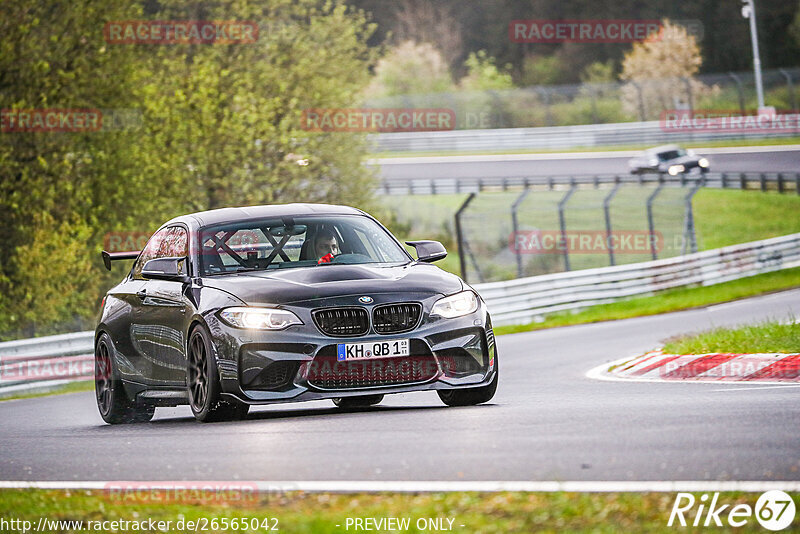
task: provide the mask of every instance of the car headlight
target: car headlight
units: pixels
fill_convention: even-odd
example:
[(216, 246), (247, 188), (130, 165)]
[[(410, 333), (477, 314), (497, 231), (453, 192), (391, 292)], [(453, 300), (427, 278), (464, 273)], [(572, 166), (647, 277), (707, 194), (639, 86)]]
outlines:
[(709, 161), (705, 158), (700, 158), (698, 162), (698, 164), (700, 167), (707, 168), (709, 165)]
[(431, 315), (437, 315), (446, 318), (454, 318), (466, 315), (475, 312), (478, 308), (478, 297), (471, 291), (467, 290), (438, 300), (433, 306), (431, 311)]
[(674, 176), (685, 171), (685, 167), (682, 165), (673, 165), (668, 168), (668, 173), (672, 176)]
[(291, 311), (273, 308), (239, 307), (227, 308), (219, 312), (219, 316), (223, 321), (229, 325), (237, 328), (252, 329), (281, 330), (289, 326), (294, 325), (303, 324), (301, 320)]

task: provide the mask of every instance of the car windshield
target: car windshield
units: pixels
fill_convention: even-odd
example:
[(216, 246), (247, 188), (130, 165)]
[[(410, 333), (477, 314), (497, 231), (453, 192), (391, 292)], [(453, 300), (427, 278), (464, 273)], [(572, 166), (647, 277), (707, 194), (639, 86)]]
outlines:
[(203, 275), (211, 275), (282, 268), (309, 267), (323, 268), (327, 265), (340, 264), (394, 264), (410, 262), (410, 258), (404, 250), (384, 228), (368, 217), (355, 215), (351, 216), (335, 216), (287, 217), (242, 221), (206, 227), (200, 230), (200, 266)]
[(685, 156), (687, 154), (686, 150), (680, 148), (677, 149), (671, 150), (659, 153), (658, 157), (662, 161), (667, 161), (675, 159), (681, 157)]

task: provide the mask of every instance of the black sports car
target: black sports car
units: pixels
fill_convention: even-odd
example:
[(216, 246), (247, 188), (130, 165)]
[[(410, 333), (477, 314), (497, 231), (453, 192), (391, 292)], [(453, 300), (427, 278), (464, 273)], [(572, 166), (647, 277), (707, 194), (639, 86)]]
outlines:
[(409, 242), (419, 257), (415, 261), (391, 233), (367, 213), (348, 207), (312, 204), (294, 204), (213, 210), (179, 217), (161, 226), (141, 252), (103, 253), (104, 264), (110, 269), (111, 261), (136, 259), (128, 276), (105, 295), (95, 337), (97, 405), (107, 423), (149, 421), (156, 407), (189, 404), (198, 421), (213, 421), (243, 418), (251, 405), (330, 398), (339, 407), (358, 407), (378, 404), (385, 394), (434, 389), (446, 405), (473, 405), (491, 400), (498, 385), (498, 361), (489, 314), (481, 298), (458, 277), (429, 264), (446, 256), (445, 248), (436, 241)]

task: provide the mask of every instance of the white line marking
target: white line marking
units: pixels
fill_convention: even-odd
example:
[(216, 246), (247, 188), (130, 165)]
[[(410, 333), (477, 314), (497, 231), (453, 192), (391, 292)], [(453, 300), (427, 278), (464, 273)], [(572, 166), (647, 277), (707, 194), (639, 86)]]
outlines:
[(721, 389), (711, 390), (715, 392), (738, 391), (756, 390), (771, 389), (778, 389), (795, 388), (800, 387), (800, 384), (784, 384), (782, 385), (775, 385), (760, 387), (752, 387), (744, 388), (738, 387)]
[[(259, 492), (289, 492), (294, 491), (344, 493), (367, 492), (505, 492), (625, 492), (728, 491), (761, 492), (776, 489), (787, 491), (800, 491), (800, 481), (689, 481), (277, 481), (273, 482), (263, 481), (230, 481), (232, 487), (255, 486)], [(58, 489), (81, 490), (104, 490), (107, 486), (117, 488), (120, 482), (94, 481), (0, 481), (0, 489)], [(171, 490), (175, 488), (175, 483), (149, 482), (132, 482), (140, 488), (147, 484), (152, 484), (151, 489), (160, 489), (159, 484), (163, 484), (163, 489)], [(189, 487), (194, 482), (181, 482), (182, 487)], [(208, 482), (199, 481), (195, 483), (200, 487)]]

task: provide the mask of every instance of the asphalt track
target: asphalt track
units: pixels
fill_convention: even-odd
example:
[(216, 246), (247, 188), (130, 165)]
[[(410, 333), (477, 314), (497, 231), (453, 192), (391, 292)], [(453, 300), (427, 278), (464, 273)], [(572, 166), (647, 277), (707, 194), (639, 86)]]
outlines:
[[(582, 153), (491, 155), (430, 157), (402, 157), (371, 160), (371, 164), (379, 166), (379, 177), (391, 183), (403, 182), (416, 179), (486, 178), (618, 174), (629, 173), (628, 161), (636, 152), (588, 152)], [(800, 147), (794, 145), (782, 147), (756, 147), (696, 149), (697, 153), (709, 157), (711, 170), (717, 172), (800, 172)]]
[(0, 402), (0, 480), (71, 480), (412, 481), (700, 481), (800, 481), (800, 385), (775, 386), (697, 383), (650, 383), (603, 381), (586, 378), (587, 371), (605, 362), (651, 349), (667, 336), (717, 325), (735, 324), (768, 317), (800, 317), (800, 289), (740, 301), (665, 315), (498, 337), (501, 378), (498, 393), (489, 405), (446, 409), (433, 392), (389, 396), (378, 408), (356, 412), (338, 412), (328, 401), (257, 408), (246, 421), (212, 424), (196, 424), (187, 407), (158, 409), (153, 423), (123, 426), (105, 426), (97, 413), (92, 392)]

